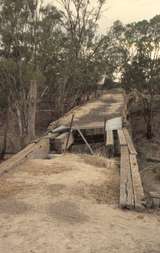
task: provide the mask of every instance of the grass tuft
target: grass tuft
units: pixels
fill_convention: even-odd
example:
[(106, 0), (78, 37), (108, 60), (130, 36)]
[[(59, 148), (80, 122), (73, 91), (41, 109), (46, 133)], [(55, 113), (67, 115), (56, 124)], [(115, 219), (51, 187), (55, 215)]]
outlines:
[(104, 157), (100, 154), (90, 155), (85, 154), (84, 156), (83, 154), (83, 158), (84, 162), (90, 165), (97, 167), (105, 168), (110, 169), (114, 168), (116, 165), (116, 164), (115, 160), (109, 159), (108, 159)]

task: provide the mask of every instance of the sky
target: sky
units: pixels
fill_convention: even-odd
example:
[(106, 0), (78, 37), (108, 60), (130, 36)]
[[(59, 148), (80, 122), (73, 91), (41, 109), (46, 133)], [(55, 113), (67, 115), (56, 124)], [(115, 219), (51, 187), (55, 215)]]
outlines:
[[(105, 32), (112, 24), (115, 20), (120, 20), (124, 23), (127, 23), (144, 19), (149, 19), (158, 14), (160, 14), (160, 0), (106, 0), (106, 5), (104, 11), (103, 11), (100, 23), (100, 31)], [(51, 2), (56, 5), (56, 0), (47, 0), (45, 1)], [(94, 4), (96, 0), (92, 0)]]
[(110, 26), (116, 19), (120, 20), (124, 23), (127, 23), (144, 19), (149, 19), (158, 14), (160, 14), (160, 0), (108, 0), (106, 6), (107, 6), (107, 10), (103, 14), (102, 19), (100, 24), (101, 28), (101, 29), (105, 29), (106, 25)]

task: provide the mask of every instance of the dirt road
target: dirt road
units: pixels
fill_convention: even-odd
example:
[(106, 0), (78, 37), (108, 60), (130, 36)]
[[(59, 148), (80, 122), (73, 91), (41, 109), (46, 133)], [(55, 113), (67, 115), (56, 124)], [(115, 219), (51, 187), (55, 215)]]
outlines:
[(1, 180), (0, 203), (0, 252), (7, 253), (94, 253), (104, 253), (108, 252), (113, 253), (160, 253), (160, 216), (156, 213), (144, 213), (142, 214), (118, 209), (119, 180), (118, 164), (113, 161), (105, 161), (101, 158), (94, 158), (87, 156), (73, 155), (69, 154), (52, 160), (33, 160), (27, 162), (13, 172), (7, 175)]

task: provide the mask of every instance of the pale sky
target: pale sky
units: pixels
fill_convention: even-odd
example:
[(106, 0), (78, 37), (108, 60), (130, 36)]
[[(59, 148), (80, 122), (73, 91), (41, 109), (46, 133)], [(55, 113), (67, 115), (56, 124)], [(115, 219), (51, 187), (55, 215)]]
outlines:
[[(102, 15), (102, 17), (100, 23), (100, 30), (104, 32), (106, 31), (108, 27), (112, 25), (112, 24), (116, 19), (120, 20), (124, 23), (141, 20), (144, 19), (149, 19), (158, 14), (160, 14), (160, 0), (107, 0), (106, 3), (106, 7)], [(56, 5), (56, 0), (47, 0), (45, 1), (51, 2)], [(96, 0), (92, 0), (94, 4), (95, 1)]]
[(101, 29), (102, 29), (108, 25), (110, 26), (116, 19), (120, 20), (124, 23), (141, 20), (144, 19), (149, 19), (158, 14), (160, 14), (160, 0), (108, 0), (107, 3), (108, 10), (104, 13), (103, 14), (101, 22)]

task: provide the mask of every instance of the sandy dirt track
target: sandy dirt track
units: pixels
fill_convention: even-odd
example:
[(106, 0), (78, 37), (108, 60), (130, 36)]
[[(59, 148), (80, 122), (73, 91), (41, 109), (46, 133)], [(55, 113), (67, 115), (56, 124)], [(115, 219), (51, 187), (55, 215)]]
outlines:
[(90, 156), (86, 156), (66, 154), (64, 157), (59, 157), (52, 160), (31, 160), (27, 162), (13, 172), (5, 175), (1, 180), (0, 203), (0, 252), (7, 253), (104, 253), (108, 252), (115, 253), (160, 253), (160, 217), (158, 213), (144, 213), (142, 214), (118, 209), (119, 180), (119, 167), (118, 162), (99, 159), (94, 164), (94, 160)]

